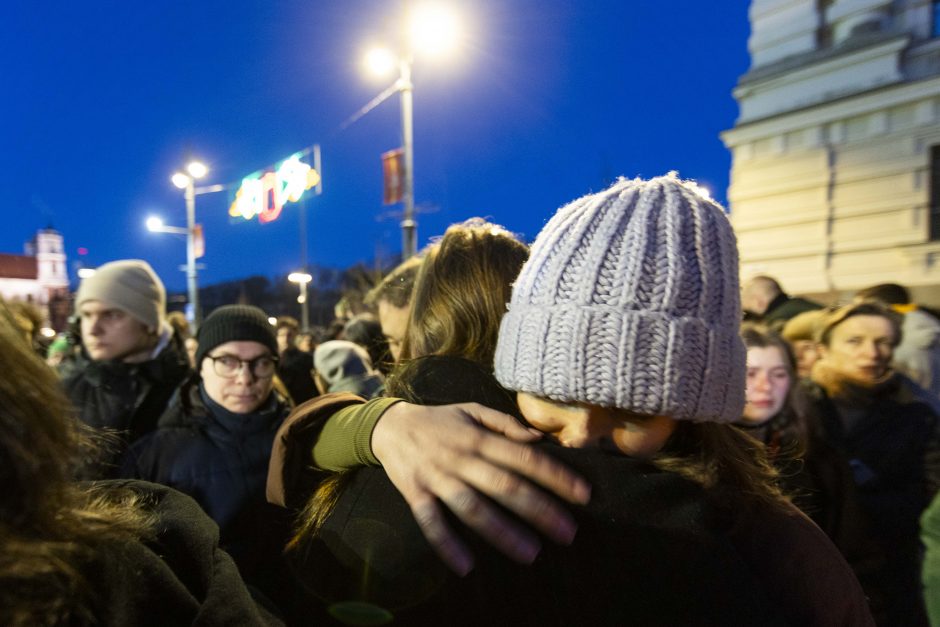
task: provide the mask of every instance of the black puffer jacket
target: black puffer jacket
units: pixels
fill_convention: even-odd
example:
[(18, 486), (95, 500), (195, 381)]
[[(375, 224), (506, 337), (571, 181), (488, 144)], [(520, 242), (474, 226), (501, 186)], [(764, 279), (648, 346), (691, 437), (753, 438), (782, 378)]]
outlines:
[(265, 487), (269, 457), (277, 429), (290, 410), (289, 402), (273, 393), (257, 413), (242, 415), (222, 411), (212, 412), (203, 401), (197, 381), (189, 381), (180, 390), (161, 419), (159, 428), (133, 445), (128, 452), (120, 473), (123, 477), (147, 480), (169, 486), (193, 497), (220, 527), (222, 546), (233, 555), (240, 566), (256, 552), (255, 531), (247, 521), (256, 516), (258, 509), (266, 507)]
[(138, 364), (109, 361), (89, 361), (83, 369), (64, 379), (63, 386), (83, 422), (95, 428), (117, 431), (120, 438), (99, 463), (87, 471), (88, 478), (103, 478), (113, 476), (128, 445), (154, 429), (175, 391), (190, 372), (187, 358), (178, 337), (174, 335), (166, 346), (154, 359)]

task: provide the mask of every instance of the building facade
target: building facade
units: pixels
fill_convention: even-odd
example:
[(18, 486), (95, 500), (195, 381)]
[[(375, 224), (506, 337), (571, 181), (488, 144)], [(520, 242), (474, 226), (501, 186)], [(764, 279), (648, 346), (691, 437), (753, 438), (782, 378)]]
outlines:
[(40, 230), (32, 240), (25, 245), (25, 255), (7, 254), (0, 254), (0, 296), (9, 301), (19, 300), (31, 303), (40, 309), (46, 323), (56, 330), (64, 329), (69, 311), (69, 285), (66, 254), (64, 248), (62, 235), (51, 228)]
[(750, 70), (740, 78), (734, 94), (741, 111), (734, 127), (721, 135), (733, 156), (728, 194), (731, 215), (739, 240), (742, 279), (760, 273), (776, 277), (789, 292), (812, 295), (832, 303), (847, 298), (855, 290), (875, 283), (896, 282), (909, 286), (918, 302), (940, 305), (940, 0), (753, 0), (751, 4)]

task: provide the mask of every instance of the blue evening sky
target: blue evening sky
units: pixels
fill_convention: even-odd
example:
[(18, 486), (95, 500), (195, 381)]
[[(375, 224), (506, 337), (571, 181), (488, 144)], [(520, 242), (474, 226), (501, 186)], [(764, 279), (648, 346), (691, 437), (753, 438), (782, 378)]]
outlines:
[[(4, 192), (0, 252), (17, 253), (36, 230), (50, 224), (63, 233), (71, 261), (84, 246), (87, 266), (130, 256), (150, 261), (171, 290), (185, 290), (183, 238), (146, 232), (145, 217), (158, 213), (172, 226), (186, 223), (182, 194), (168, 177), (193, 154), (212, 168), (204, 183), (232, 183), (315, 142), (322, 146), (324, 194), (287, 207), (278, 221), (264, 225), (228, 218), (229, 193), (197, 197), (197, 220), (205, 225), (207, 250), (201, 285), (260, 273), (269, 276), (290, 272), (300, 264), (299, 208), (307, 208), (309, 263), (339, 268), (400, 252), (399, 206), (383, 207), (380, 154), (400, 145), (399, 102), (395, 96), (346, 128), (342, 123), (393, 81), (366, 76), (361, 61), (366, 45), (394, 34), (403, 2), (368, 0), (163, 0), (156, 2), (60, 0), (11, 0), (0, 23), (0, 74), (4, 78), (0, 106), (0, 187)], [(452, 3), (464, 14), (466, 42), (454, 58), (442, 63), (418, 58), (414, 67), (415, 187), (421, 245), (452, 223), (476, 215), (487, 217), (531, 240), (557, 207), (621, 175), (650, 177), (673, 169), (706, 185), (724, 203), (731, 158), (718, 137), (738, 116), (731, 89), (747, 67), (748, 1), (694, 2), (690, 0), (466, 0)]]

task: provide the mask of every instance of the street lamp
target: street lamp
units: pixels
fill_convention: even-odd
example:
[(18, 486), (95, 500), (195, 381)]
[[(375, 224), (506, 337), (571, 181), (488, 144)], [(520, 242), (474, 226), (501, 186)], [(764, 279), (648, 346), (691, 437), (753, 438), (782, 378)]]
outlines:
[(456, 43), (457, 23), (454, 13), (439, 5), (425, 5), (411, 11), (407, 35), (403, 38), (403, 45), (398, 55), (383, 49), (373, 49), (366, 55), (366, 62), (372, 73), (387, 74), (397, 63), (400, 75), (393, 88), (400, 93), (404, 182), (402, 193), (404, 205), (402, 228), (402, 254), (404, 259), (416, 254), (416, 223), (414, 216), (413, 135), (413, 85), (411, 79), (412, 66), (415, 52), (440, 55)]
[(297, 299), (301, 306), (301, 324), (303, 332), (309, 332), (309, 317), (307, 300), (307, 285), (312, 281), (312, 277), (309, 273), (303, 272), (293, 272), (288, 275), (288, 280), (294, 283), (298, 283), (300, 288), (300, 294)]
[(185, 190), (185, 194), (187, 225), (185, 231), (187, 238), (187, 281), (190, 304), (192, 308), (193, 325), (197, 330), (201, 321), (201, 317), (198, 298), (197, 273), (195, 258), (195, 239), (196, 235), (195, 214), (195, 180), (204, 177), (208, 172), (208, 168), (202, 162), (192, 161), (186, 167), (186, 172), (177, 172), (172, 175), (171, 180), (176, 187)]

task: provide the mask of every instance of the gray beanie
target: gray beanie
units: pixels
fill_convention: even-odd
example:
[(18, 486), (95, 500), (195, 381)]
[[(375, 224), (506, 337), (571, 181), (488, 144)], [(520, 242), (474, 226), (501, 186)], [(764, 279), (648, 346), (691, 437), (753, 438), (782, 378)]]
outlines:
[(158, 330), (162, 325), (165, 315), (166, 296), (163, 283), (151, 267), (146, 261), (131, 259), (110, 262), (98, 267), (93, 275), (82, 280), (76, 296), (76, 307), (80, 307), (84, 302), (93, 300), (102, 302), (121, 309), (154, 330)]
[(374, 374), (371, 358), (365, 348), (353, 342), (345, 340), (331, 340), (318, 345), (314, 352), (314, 367), (329, 385), (348, 376), (368, 375)]
[(327, 386), (329, 392), (350, 391), (369, 397), (381, 385), (381, 381), (373, 367), (371, 359), (365, 348), (353, 342), (345, 340), (331, 340), (318, 345), (314, 352), (314, 367)]
[(680, 419), (727, 422), (739, 420), (744, 407), (746, 350), (738, 334), (741, 315), (736, 242), (732, 228), (720, 205), (704, 197), (694, 183), (681, 181), (672, 173), (649, 181), (621, 179), (606, 191), (582, 197), (561, 208), (541, 231), (514, 286), (509, 310), (502, 320), (495, 358), (495, 375), (504, 387), (563, 402), (579, 402)]

